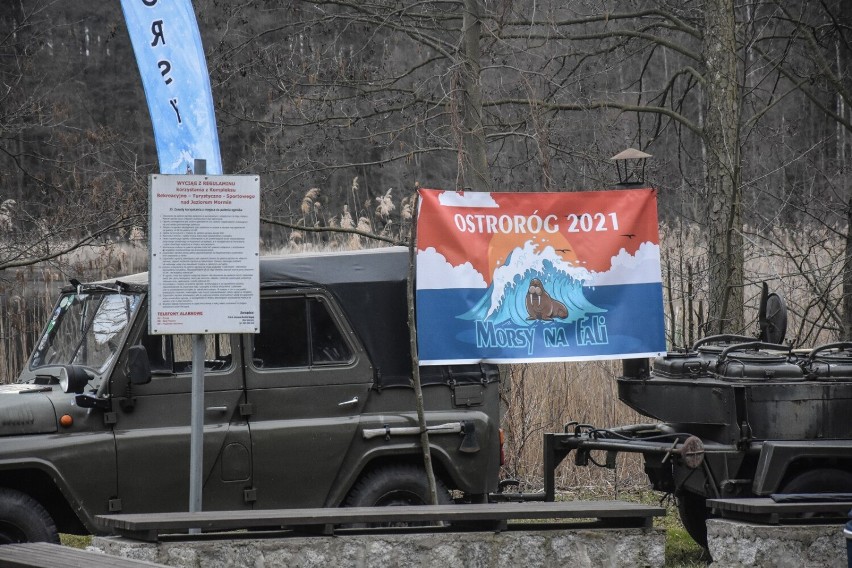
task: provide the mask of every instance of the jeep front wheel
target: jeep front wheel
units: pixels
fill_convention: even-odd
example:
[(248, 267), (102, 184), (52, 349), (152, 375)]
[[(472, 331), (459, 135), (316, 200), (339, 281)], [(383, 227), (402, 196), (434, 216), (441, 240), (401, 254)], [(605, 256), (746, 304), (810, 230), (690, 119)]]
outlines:
[(0, 545), (27, 542), (45, 542), (59, 544), (59, 534), (52, 518), (42, 505), (28, 495), (12, 489), (0, 488)]

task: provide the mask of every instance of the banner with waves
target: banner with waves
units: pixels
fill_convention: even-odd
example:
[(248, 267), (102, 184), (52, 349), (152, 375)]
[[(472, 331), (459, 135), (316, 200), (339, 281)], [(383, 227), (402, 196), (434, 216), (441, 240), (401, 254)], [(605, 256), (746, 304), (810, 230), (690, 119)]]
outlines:
[(207, 175), (222, 175), (220, 151), (210, 84), (205, 57), (191, 0), (120, 0), (142, 80), (152, 122), (158, 155), (160, 174), (190, 174), (195, 159), (206, 159)]
[(664, 324), (656, 189), (558, 193), (494, 193), (421, 190), (418, 222), (416, 291), (418, 347), (422, 364), (535, 362), (653, 357), (665, 351)]

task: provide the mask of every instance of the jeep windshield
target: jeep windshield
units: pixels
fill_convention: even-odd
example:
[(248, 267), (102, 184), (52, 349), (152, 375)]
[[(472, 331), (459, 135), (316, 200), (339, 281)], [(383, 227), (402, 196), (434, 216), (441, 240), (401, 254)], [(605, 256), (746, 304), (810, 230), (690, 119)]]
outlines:
[(32, 371), (42, 367), (57, 365), (79, 365), (100, 376), (106, 371), (122, 346), (132, 318), (142, 299), (142, 294), (125, 292), (108, 286), (92, 285), (80, 288), (75, 292), (64, 294), (55, 308), (34, 352), (28, 368)]

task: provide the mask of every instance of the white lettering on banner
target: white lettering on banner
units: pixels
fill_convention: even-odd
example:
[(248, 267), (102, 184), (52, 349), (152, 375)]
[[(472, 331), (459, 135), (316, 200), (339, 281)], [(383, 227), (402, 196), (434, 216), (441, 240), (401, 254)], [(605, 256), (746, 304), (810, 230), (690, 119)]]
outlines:
[(606, 215), (600, 212), (594, 212), (596, 213), (570, 214), (565, 218), (569, 221), (568, 233), (589, 232), (605, 232), (611, 230), (615, 231), (619, 230), (619, 224), (617, 215), (614, 211)]
[(501, 348), (524, 349), (530, 355), (534, 352), (535, 328), (507, 327), (496, 327), (493, 322), (476, 320), (475, 323), (475, 335), (478, 348)]
[[(519, 215), (464, 214), (458, 213), (454, 215), (454, 224), (459, 231), (464, 233), (507, 234), (519, 234), (547, 232), (552, 234), (559, 231), (558, 216), (551, 214), (543, 217), (535, 213), (529, 216)], [(578, 214), (574, 213), (568, 214), (565, 218), (568, 222), (567, 232), (572, 233), (598, 232), (615, 231), (619, 230), (619, 221), (616, 213), (593, 212)]]
[(500, 233), (508, 234), (513, 233), (537, 233), (543, 230), (548, 233), (555, 233), (559, 231), (559, 227), (557, 223), (557, 216), (552, 214), (542, 217), (534, 213), (530, 216), (516, 215), (503, 215), (499, 216), (483, 214), (470, 214), (464, 215), (459, 213), (454, 216), (454, 222), (457, 229), (462, 232), (491, 234)]
[(588, 345), (603, 345), (609, 343), (607, 331), (606, 318), (600, 315), (593, 315), (595, 316), (585, 317), (578, 322), (576, 328), (576, 337), (577, 345), (581, 346)]

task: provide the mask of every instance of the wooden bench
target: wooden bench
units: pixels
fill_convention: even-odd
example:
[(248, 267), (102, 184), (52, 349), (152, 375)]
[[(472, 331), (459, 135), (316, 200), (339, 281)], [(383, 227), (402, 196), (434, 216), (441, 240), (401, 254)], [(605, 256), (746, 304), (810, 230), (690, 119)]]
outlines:
[(161, 567), (165, 565), (138, 560), (127, 559), (101, 553), (87, 551), (49, 543), (20, 543), (0, 546), (0, 566), (7, 568), (142, 568)]
[(192, 528), (207, 532), (224, 532), (244, 529), (263, 530), (299, 529), (312, 528), (322, 534), (332, 534), (340, 529), (340, 525), (387, 523), (390, 527), (395, 523), (451, 523), (447, 530), (506, 530), (509, 520), (574, 521), (593, 519), (592, 525), (608, 527), (651, 527), (653, 517), (666, 515), (662, 507), (616, 501), (568, 501), (564, 502), (537, 502), (448, 505), (295, 509), (273, 510), (218, 511), (146, 514), (121, 514), (98, 516), (98, 521), (105, 530), (138, 540), (154, 542), (162, 535), (185, 533)]
[(780, 524), (786, 522), (795, 522), (820, 520), (826, 522), (833, 522), (837, 520), (845, 520), (852, 507), (852, 501), (811, 501), (777, 502), (770, 497), (764, 498), (714, 499), (708, 499), (706, 503), (713, 513), (724, 518), (772, 524)]

